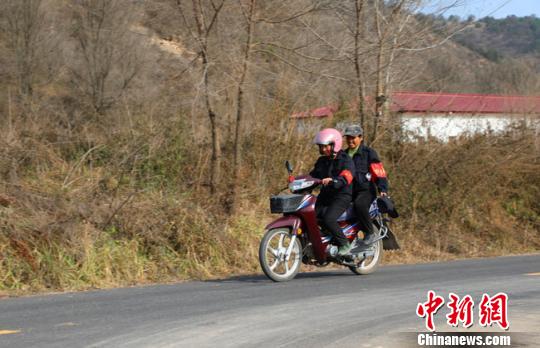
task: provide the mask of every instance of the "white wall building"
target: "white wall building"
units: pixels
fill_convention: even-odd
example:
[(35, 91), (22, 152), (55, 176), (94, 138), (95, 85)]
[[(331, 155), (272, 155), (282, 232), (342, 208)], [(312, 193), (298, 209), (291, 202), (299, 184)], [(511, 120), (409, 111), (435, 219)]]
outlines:
[[(540, 136), (540, 96), (511, 96), (472, 94), (426, 93), (422, 92), (395, 92), (389, 97), (388, 104), (391, 114), (398, 114), (403, 130), (411, 140), (420, 137), (424, 138), (433, 137), (444, 141), (459, 136), (478, 133), (499, 133), (515, 126), (525, 126), (535, 129)], [(328, 122), (338, 110), (337, 105), (330, 105), (307, 111), (295, 113), (290, 117), (297, 120), (299, 129), (303, 131), (317, 129)]]

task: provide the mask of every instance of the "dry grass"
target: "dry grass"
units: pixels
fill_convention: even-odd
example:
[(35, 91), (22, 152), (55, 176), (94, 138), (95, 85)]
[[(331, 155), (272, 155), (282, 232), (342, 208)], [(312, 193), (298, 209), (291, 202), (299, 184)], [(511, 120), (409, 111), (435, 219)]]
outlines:
[[(102, 49), (95, 50), (98, 65), (90, 63), (93, 53), (83, 49), (86, 30), (73, 30), (83, 17), (67, 12), (63, 2), (49, 0), (35, 26), (16, 26), (0, 31), (0, 291), (12, 293), (51, 290), (68, 290), (215, 277), (246, 272), (258, 272), (257, 246), (265, 224), (273, 218), (268, 212), (268, 196), (286, 185), (285, 159), (291, 160), (298, 174), (309, 170), (318, 153), (311, 143), (313, 132), (301, 133), (288, 117), (291, 112), (340, 100), (348, 107), (352, 85), (299, 71), (276, 57), (285, 57), (303, 70), (347, 76), (354, 67), (332, 59), (308, 60), (276, 48), (297, 46), (297, 42), (318, 42), (311, 31), (321, 29), (331, 40), (344, 40), (342, 25), (327, 11), (309, 11), (314, 27), (291, 31), (290, 26), (258, 23), (257, 40), (280, 44), (261, 48), (269, 54), (251, 54), (244, 97), (243, 163), (239, 177), (231, 177), (235, 126), (235, 103), (244, 46), (243, 15), (238, 6), (225, 7), (209, 38), (211, 100), (222, 137), (222, 177), (216, 194), (209, 194), (210, 126), (204, 111), (204, 82), (200, 61), (193, 52), (199, 52), (177, 11), (163, 2), (145, 2), (142, 10), (103, 12), (112, 19), (103, 28)], [(480, 136), (444, 145), (435, 141), (412, 143), (378, 142), (377, 147), (390, 174), (392, 193), (402, 214), (394, 228), (404, 249), (387, 255), (386, 262), (411, 262), (538, 251), (540, 209), (538, 139), (522, 129), (502, 136)], [(484, 64), (467, 52), (455, 47), (418, 59), (395, 60), (394, 71), (408, 74), (392, 76), (393, 89), (415, 86), (416, 90), (462, 90), (488, 87), (507, 92), (525, 88), (531, 96), (539, 89), (518, 79), (494, 82), (491, 62), (476, 76), (469, 74)], [(300, 11), (303, 2), (290, 2), (291, 7), (260, 7), (262, 17), (275, 18)], [(235, 217), (225, 214), (232, 181), (241, 183), (239, 195), (241, 210)], [(302, 48), (302, 55), (330, 57), (343, 54), (311, 45)], [(15, 37), (25, 37), (24, 28), (40, 33), (29, 48)], [(22, 12), (0, 11), (0, 26), (8, 16), (17, 22)], [(375, 67), (371, 57), (363, 60), (366, 78)], [(33, 92), (28, 89), (23, 75), (32, 80)], [(29, 64), (29, 71), (20, 70), (21, 62)], [(102, 78), (86, 80), (87, 73)], [(107, 70), (96, 75), (95, 68)], [(370, 77), (366, 85), (376, 85)], [(402, 78), (410, 81), (400, 87)]]
[(409, 259), (413, 261), (441, 260), (462, 257), (490, 256), (521, 253), (538, 250), (540, 246), (540, 159), (533, 132), (517, 129), (500, 136), (478, 136), (460, 139), (448, 144), (433, 142), (425, 143), (411, 143), (389, 150), (385, 155), (391, 159), (388, 163), (394, 189), (393, 194), (401, 209), (402, 218), (396, 221), (396, 228), (400, 233), (404, 248), (402, 255), (391, 256), (390, 261)]
[[(208, 153), (205, 147), (188, 148), (189, 137), (178, 117), (147, 120), (147, 115), (134, 116), (128, 128), (120, 117), (98, 127), (91, 121), (69, 132), (49, 119), (27, 120), (1, 130), (0, 167), (0, 290), (8, 293), (112, 287), (143, 283), (218, 277), (234, 274), (258, 272), (257, 248), (265, 223), (272, 219), (267, 207), (267, 197), (284, 186), (286, 175), (283, 165), (285, 158), (293, 162), (298, 173), (307, 171), (317, 155), (311, 144), (311, 134), (297, 133), (295, 125), (281, 126), (285, 115), (274, 112), (274, 117), (254, 128), (244, 144), (246, 152), (241, 180), (242, 213), (232, 217), (225, 215), (222, 208), (231, 178), (223, 177), (220, 195), (209, 195), (206, 176)], [(403, 247), (399, 252), (388, 253), (385, 262), (393, 263), (443, 260), (464, 257), (512, 254), (537, 250), (540, 246), (540, 211), (539, 200), (540, 164), (533, 134), (523, 131), (503, 136), (478, 136), (445, 144), (436, 142), (377, 145), (390, 174), (393, 197), (398, 204), (402, 217), (395, 221), (394, 229)], [(271, 133), (267, 129), (282, 129)]]

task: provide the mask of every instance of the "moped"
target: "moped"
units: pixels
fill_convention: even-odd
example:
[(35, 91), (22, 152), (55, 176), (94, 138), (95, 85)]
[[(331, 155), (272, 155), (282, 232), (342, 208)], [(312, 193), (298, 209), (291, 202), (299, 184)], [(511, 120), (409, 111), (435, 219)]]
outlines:
[(324, 266), (333, 263), (348, 267), (354, 274), (363, 275), (374, 272), (382, 260), (383, 250), (400, 249), (397, 240), (388, 225), (389, 220), (384, 207), (378, 199), (374, 200), (370, 207), (369, 211), (378, 235), (374, 241), (368, 245), (363, 242), (363, 238), (359, 238), (360, 229), (356, 220), (352, 203), (346, 211), (339, 217), (338, 222), (344, 234), (352, 244), (352, 248), (349, 254), (344, 256), (338, 255), (338, 248), (330, 243), (332, 238), (322, 230), (318, 221), (315, 210), (315, 204), (318, 197), (311, 193), (315, 188), (321, 184), (321, 180), (312, 177), (308, 175), (292, 176), (293, 170), (291, 164), (286, 160), (286, 167), (289, 173), (289, 187), (291, 194), (277, 195), (270, 197), (270, 204), (271, 212), (283, 215), (266, 226), (266, 231), (260, 243), (259, 252), (259, 261), (262, 269), (266, 276), (275, 282), (288, 281), (294, 278), (299, 271), (302, 263), (319, 266)]

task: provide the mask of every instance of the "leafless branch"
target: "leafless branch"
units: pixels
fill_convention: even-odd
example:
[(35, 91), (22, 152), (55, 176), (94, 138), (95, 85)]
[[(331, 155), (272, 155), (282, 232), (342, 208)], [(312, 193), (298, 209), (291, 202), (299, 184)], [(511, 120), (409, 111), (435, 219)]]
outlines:
[(258, 50), (254, 50), (254, 53), (263, 53), (268, 54), (277, 58), (281, 61), (299, 71), (306, 73), (331, 79), (333, 79), (350, 82), (352, 81), (350, 79), (334, 75), (327, 74), (313, 71), (303, 68), (294, 63), (275, 53), (267, 50), (259, 49)]
[(315, 61), (337, 62), (345, 61), (346, 60), (351, 60), (348, 58), (334, 58), (320, 57), (316, 57), (304, 54), (298, 51), (302, 48), (294, 48), (286, 47), (276, 43), (266, 42), (256, 43), (257, 46), (265, 46), (265, 45), (274, 47), (288, 51), (293, 53), (303, 58)]
[(254, 22), (262, 22), (272, 24), (276, 24), (288, 22), (306, 15), (317, 10), (321, 10), (317, 6), (313, 6), (308, 8), (307, 9), (296, 13), (289, 17), (281, 19), (274, 19), (258, 18), (254, 19)]
[(339, 51), (339, 48), (338, 48), (323, 37), (303, 20), (300, 20), (301, 23), (313, 34), (329, 47), (335, 50), (335, 51)]
[(455, 31), (438, 42), (432, 45), (424, 47), (416, 48), (410, 48), (402, 47), (398, 48), (398, 50), (407, 51), (414, 51), (416, 52), (423, 51), (435, 48), (442, 45), (448, 41), (453, 37), (459, 33), (472, 26), (472, 24), (468, 24)]

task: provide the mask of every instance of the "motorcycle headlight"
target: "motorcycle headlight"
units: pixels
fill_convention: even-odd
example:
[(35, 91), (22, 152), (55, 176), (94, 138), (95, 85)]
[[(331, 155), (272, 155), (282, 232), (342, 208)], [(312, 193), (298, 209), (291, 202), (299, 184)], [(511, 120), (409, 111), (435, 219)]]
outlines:
[(297, 191), (310, 187), (314, 185), (314, 181), (310, 180), (300, 179), (302, 180), (296, 180), (289, 184), (289, 187), (291, 191)]

